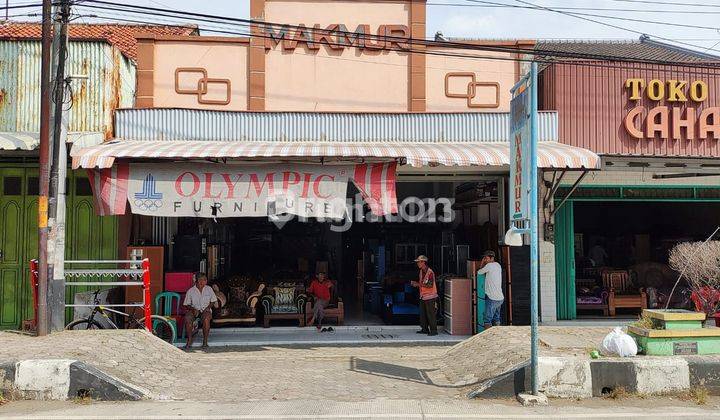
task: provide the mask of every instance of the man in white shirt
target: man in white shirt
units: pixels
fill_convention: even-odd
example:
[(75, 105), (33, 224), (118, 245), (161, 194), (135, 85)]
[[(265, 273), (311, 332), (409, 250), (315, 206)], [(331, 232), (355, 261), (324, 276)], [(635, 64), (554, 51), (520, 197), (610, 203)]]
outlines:
[(499, 325), (501, 321), (501, 310), (504, 299), (504, 295), (502, 289), (502, 269), (499, 263), (495, 261), (495, 253), (492, 251), (486, 251), (483, 255), (481, 260), (482, 264), (478, 272), (485, 275), (485, 305), (484, 328), (487, 329), (494, 325)]
[(185, 347), (187, 350), (191, 347), (193, 339), (194, 328), (193, 324), (196, 319), (200, 319), (202, 324), (203, 336), (203, 341), (202, 348), (208, 348), (208, 339), (210, 328), (210, 323), (212, 316), (212, 308), (217, 306), (217, 298), (212, 288), (207, 286), (208, 280), (206, 274), (199, 274), (196, 281), (196, 284), (187, 291), (183, 305), (187, 312), (184, 318), (185, 331), (187, 335), (187, 341)]

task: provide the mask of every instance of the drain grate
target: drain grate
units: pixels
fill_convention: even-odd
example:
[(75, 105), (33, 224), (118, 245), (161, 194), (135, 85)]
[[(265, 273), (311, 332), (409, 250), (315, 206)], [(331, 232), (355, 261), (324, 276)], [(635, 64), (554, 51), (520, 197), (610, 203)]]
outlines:
[(398, 337), (396, 335), (388, 334), (366, 334), (361, 336), (363, 337), (363, 338), (372, 340), (389, 339), (393, 339)]

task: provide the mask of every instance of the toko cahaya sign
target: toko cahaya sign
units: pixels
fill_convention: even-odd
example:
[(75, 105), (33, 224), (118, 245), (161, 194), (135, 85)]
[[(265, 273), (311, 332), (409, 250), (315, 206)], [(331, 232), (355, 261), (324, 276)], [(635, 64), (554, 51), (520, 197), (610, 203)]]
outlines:
[(511, 101), (510, 150), (510, 215), (511, 221), (530, 220), (529, 209), (530, 174), (531, 140), (531, 130), (530, 115), (531, 109), (529, 88), (525, 88), (515, 94)]
[(352, 174), (354, 165), (262, 165), (252, 166), (238, 165), (192, 164), (160, 165), (156, 164), (131, 164), (127, 193), (132, 213), (152, 216), (189, 217), (264, 217), (282, 214), (292, 214), (303, 217), (339, 219), (344, 217), (348, 181)]
[(701, 80), (666, 80), (654, 79), (649, 81), (641, 78), (626, 79), (624, 86), (627, 91), (629, 101), (635, 105), (625, 115), (623, 122), (624, 127), (628, 134), (636, 139), (644, 139), (701, 140), (720, 139), (720, 107), (714, 106), (708, 106), (709, 89), (707, 83)]

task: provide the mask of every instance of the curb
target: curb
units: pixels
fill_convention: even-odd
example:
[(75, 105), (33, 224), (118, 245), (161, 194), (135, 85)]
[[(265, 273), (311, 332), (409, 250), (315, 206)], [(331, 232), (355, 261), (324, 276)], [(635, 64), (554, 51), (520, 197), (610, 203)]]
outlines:
[[(586, 398), (603, 396), (620, 387), (631, 393), (651, 394), (662, 394), (686, 391), (693, 387), (705, 387), (711, 395), (720, 395), (720, 356), (692, 356), (690, 357), (645, 357), (590, 360), (586, 358), (560, 357), (540, 357), (538, 363), (538, 373), (541, 391), (550, 397), (561, 398)], [(530, 389), (530, 375), (529, 360), (512, 368), (505, 373), (484, 381), (468, 394), (468, 398), (510, 398)]]
[(149, 398), (149, 392), (118, 379), (80, 361), (67, 359), (38, 359), (0, 364), (0, 388), (9, 398), (39, 400), (71, 400), (75, 398), (90, 398), (95, 400), (114, 401), (133, 401)]

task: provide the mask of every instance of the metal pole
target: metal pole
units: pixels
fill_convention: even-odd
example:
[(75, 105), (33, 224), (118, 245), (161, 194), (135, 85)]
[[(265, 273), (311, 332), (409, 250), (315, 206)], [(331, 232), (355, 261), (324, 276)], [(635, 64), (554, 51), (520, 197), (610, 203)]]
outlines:
[(143, 277), (143, 297), (143, 307), (145, 319), (145, 326), (148, 331), (152, 333), (151, 304), (150, 275), (150, 263), (148, 258), (142, 259)]
[(531, 374), (532, 394), (537, 396), (539, 391), (538, 374), (538, 286), (539, 264), (539, 241), (538, 186), (538, 171), (537, 166), (538, 116), (537, 79), (537, 63), (533, 62), (531, 66), (531, 118), (530, 122), (531, 126), (530, 183), (530, 265), (531, 272), (530, 299), (531, 323)]
[(54, 110), (52, 141), (54, 150), (50, 177), (49, 224), (50, 230), (48, 245), (48, 266), (50, 318), (50, 331), (60, 331), (64, 329), (65, 307), (65, 292), (63, 266), (65, 239), (65, 202), (64, 197), (67, 156), (63, 126), (64, 120), (64, 102), (66, 86), (65, 77), (65, 65), (67, 53), (67, 23), (69, 19), (69, 4), (67, 0), (63, 0), (57, 9), (54, 34), (54, 50), (56, 54), (56, 58), (53, 63), (56, 67), (53, 88)]
[(39, 264), (38, 269), (38, 315), (37, 335), (42, 336), (47, 335), (48, 331), (48, 266), (47, 247), (48, 231), (47, 227), (48, 213), (49, 165), (51, 150), (49, 133), (50, 135), (51, 91), (50, 81), (51, 63), (51, 36), (52, 26), (51, 21), (52, 5), (51, 0), (43, 0), (42, 15), (41, 87), (39, 151), (39, 186), (38, 219), (39, 240), (38, 247)]

